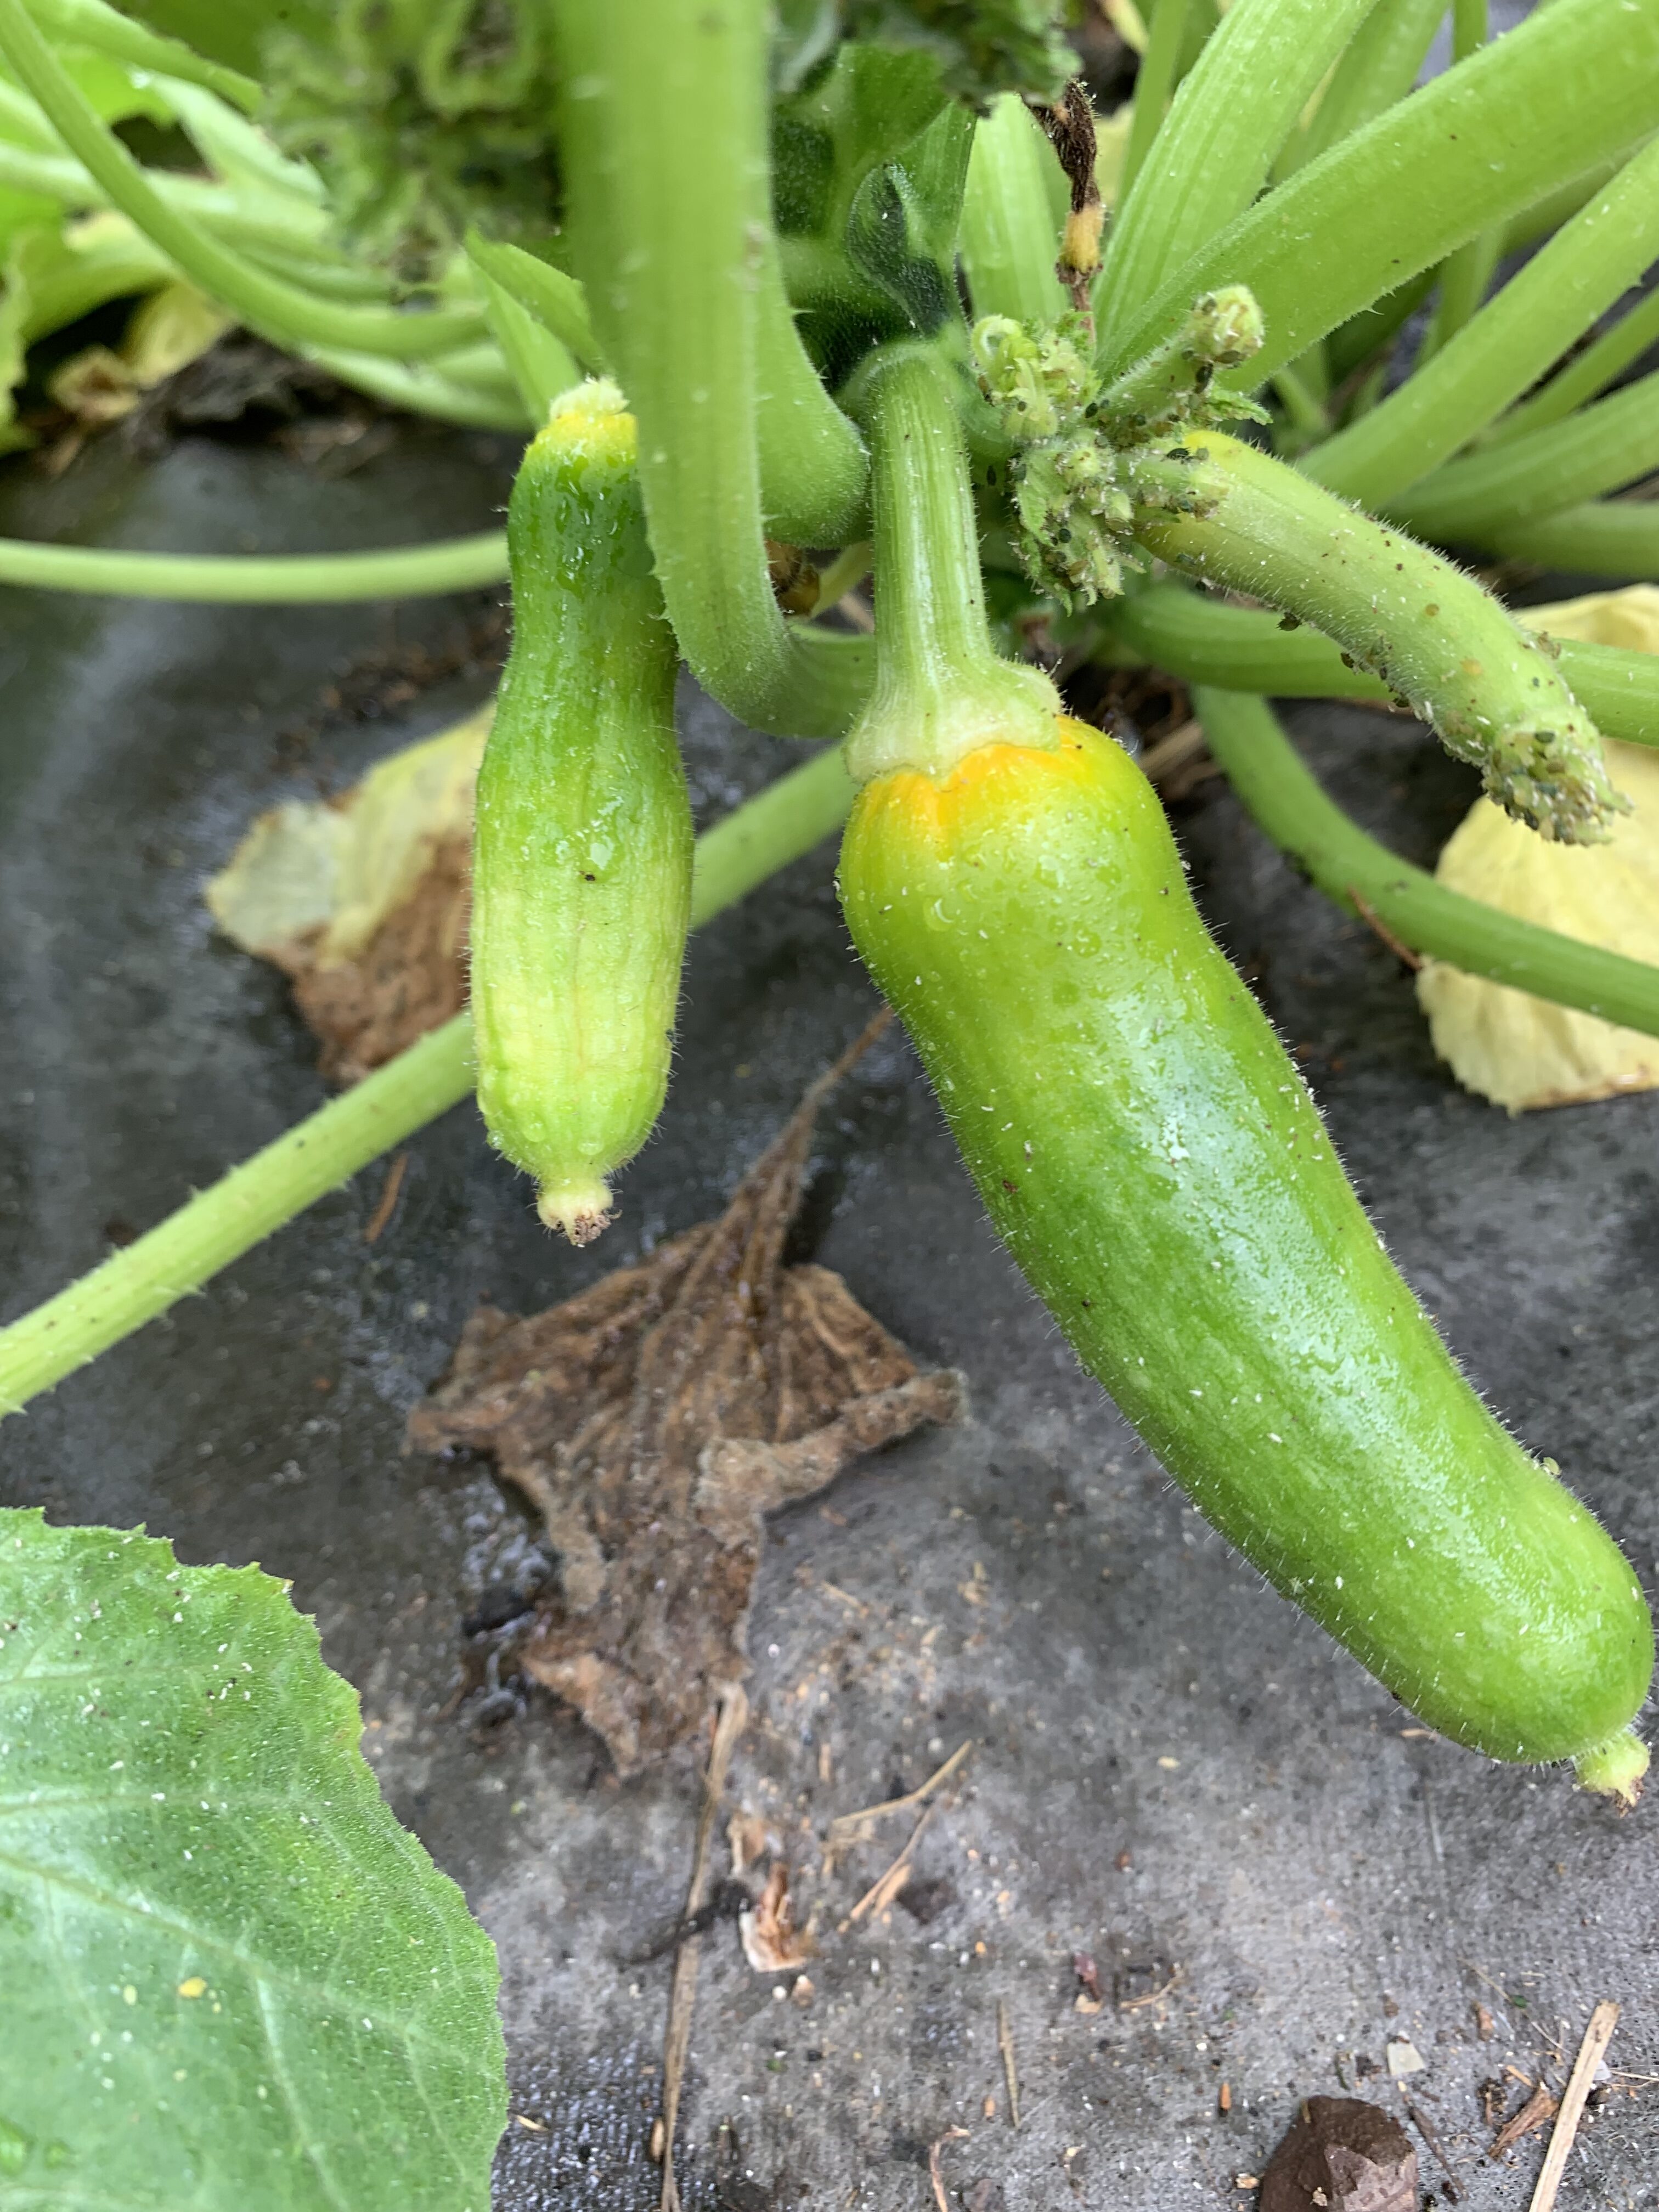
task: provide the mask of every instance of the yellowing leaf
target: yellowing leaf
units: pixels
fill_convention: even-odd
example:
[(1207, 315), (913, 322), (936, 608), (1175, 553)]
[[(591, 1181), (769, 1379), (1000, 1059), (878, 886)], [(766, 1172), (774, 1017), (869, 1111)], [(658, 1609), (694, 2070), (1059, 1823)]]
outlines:
[[(1442, 853), (1436, 873), (1441, 883), (1499, 910), (1637, 959), (1659, 963), (1659, 754), (1644, 747), (1608, 743), (1608, 767), (1634, 811), (1616, 822), (1607, 844), (1575, 848), (1546, 842), (1485, 799), (1479, 799)], [(1659, 1086), (1659, 1040), (1432, 961), (1418, 976), (1419, 1000), (1429, 1020), (1435, 1048), (1465, 1086), (1514, 1112), (1588, 1101)], [(1635, 641), (1628, 625), (1650, 624), (1649, 637), (1659, 639), (1659, 591), (1644, 586), (1558, 609), (1526, 610), (1528, 618), (1547, 614), (1551, 633), (1629, 645)]]
[(449, 730), (392, 754), (337, 802), (289, 802), (258, 817), (222, 872), (210, 880), (204, 896), (221, 929), (241, 947), (290, 969), (339, 967), (361, 955), (386, 919), (410, 899), (441, 846), (470, 836), (477, 773), (494, 711), (493, 701)]
[(1572, 600), (1515, 610), (1515, 618), (1527, 628), (1556, 637), (1617, 647), (1626, 651), (1659, 653), (1659, 586), (1639, 584), (1608, 592), (1588, 595)]

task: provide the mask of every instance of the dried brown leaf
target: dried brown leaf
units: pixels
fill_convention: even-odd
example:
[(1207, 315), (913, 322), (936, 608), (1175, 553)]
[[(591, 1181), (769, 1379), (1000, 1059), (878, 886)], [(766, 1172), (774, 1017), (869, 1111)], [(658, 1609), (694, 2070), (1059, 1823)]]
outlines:
[(410, 1418), (410, 1443), (432, 1451), (461, 1445), (486, 1452), (539, 1509), (562, 1572), (519, 1656), (526, 1671), (576, 1706), (626, 1773), (690, 1736), (723, 1686), (746, 1674), (745, 1621), (768, 1511), (823, 1487), (856, 1457), (962, 1410), (962, 1379), (950, 1370), (920, 1375), (908, 1352), (859, 1305), (841, 1278), (816, 1265), (782, 1265), (820, 1103), (871, 1038), (873, 1029), (811, 1091), (779, 1138), (747, 1174), (722, 1218), (692, 1229), (560, 1306), (520, 1321), (483, 1304), (465, 1326), (447, 1377)]
[(815, 1955), (817, 1947), (809, 1929), (795, 1928), (787, 1864), (779, 1858), (773, 1862), (764, 1887), (753, 1910), (739, 1914), (738, 1927), (745, 1957), (752, 1968), (759, 1973), (797, 1972)]

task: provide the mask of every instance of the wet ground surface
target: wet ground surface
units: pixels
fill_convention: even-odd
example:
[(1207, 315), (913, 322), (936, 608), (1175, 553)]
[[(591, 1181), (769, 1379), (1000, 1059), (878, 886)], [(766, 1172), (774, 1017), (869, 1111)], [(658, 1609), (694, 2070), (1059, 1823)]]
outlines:
[[(683, 2133), (687, 2197), (698, 2208), (927, 2206), (934, 2142), (950, 2202), (1014, 2208), (1241, 2205), (1301, 2095), (1356, 2088), (1401, 2112), (1386, 2045), (1404, 2035), (1425, 2063), (1401, 2085), (1444, 2155), (1421, 2143), (1425, 2189), (1481, 2212), (1527, 2203), (1541, 2139), (1491, 2166), (1480, 2086), (1571, 2053), (1597, 1999), (1623, 2005), (1611, 2081), (1571, 2161), (1561, 2206), (1659, 2206), (1659, 1804), (1620, 1823), (1554, 1775), (1494, 1769), (1433, 1739), (1207, 1533), (1068, 1353), (992, 1239), (907, 1048), (884, 1040), (826, 1112), (797, 1248), (833, 1267), (921, 1359), (967, 1371), (972, 1420), (896, 1448), (775, 1521), (751, 1619), (753, 1717), (729, 1791), (776, 1832), (820, 1942), (808, 2003), (747, 1966), (730, 1922), (705, 1942)], [(64, 1519), (149, 1524), (191, 1561), (256, 1559), (287, 1577), (363, 1699), (369, 1751), (391, 1802), (465, 1888), (500, 1946), (514, 2091), (496, 2190), (501, 2208), (647, 2206), (668, 1963), (650, 1959), (683, 1898), (698, 1790), (692, 1756), (619, 1784), (594, 1740), (545, 1696), (482, 1734), (450, 1713), (462, 1616), (523, 1562), (526, 1524), (481, 1463), (405, 1457), (402, 1427), (479, 1295), (528, 1310), (709, 1213), (873, 1004), (840, 927), (826, 849), (799, 864), (695, 942), (671, 1108), (603, 1247), (579, 1255), (550, 1243), (466, 1108), (421, 1133), (386, 1232), (364, 1242), (385, 1176), (376, 1166), (0, 1434), (0, 1497)], [(21, 1310), (319, 1103), (312, 1050), (276, 975), (214, 939), (199, 890), (255, 811), (343, 783), (396, 743), (440, 726), (483, 696), (489, 598), (385, 609), (238, 612), (0, 593), (6, 732), (0, 748), (0, 1235), (5, 1314)], [(1511, 1121), (1459, 1093), (1436, 1065), (1398, 963), (1297, 881), (1212, 782), (1179, 823), (1207, 913), (1298, 1053), (1387, 1239), (1484, 1389), (1605, 1516), (1650, 1588), (1659, 1553), (1653, 1442), (1659, 1382), (1659, 1099)], [(490, 441), (422, 435), (326, 489), (274, 453), (190, 442), (145, 469), (100, 449), (54, 487), (14, 472), (0, 527), (137, 545), (301, 548), (484, 527), (507, 479)], [(1429, 859), (1468, 801), (1468, 782), (1411, 723), (1321, 708), (1293, 724), (1334, 793), (1413, 858)], [(910, 1832), (903, 1814), (827, 1874), (820, 1846), (832, 1817), (908, 1790), (969, 1741), (959, 1787), (916, 1844), (913, 1885), (888, 1911), (841, 1926)], [(713, 815), (792, 757), (688, 699), (687, 744), (701, 807)], [(330, 717), (323, 691), (399, 640), (458, 671), (373, 719)], [(1075, 1950), (1097, 1962), (1099, 2008), (1079, 2009)], [(1012, 2124), (1000, 2022), (1020, 2088)]]

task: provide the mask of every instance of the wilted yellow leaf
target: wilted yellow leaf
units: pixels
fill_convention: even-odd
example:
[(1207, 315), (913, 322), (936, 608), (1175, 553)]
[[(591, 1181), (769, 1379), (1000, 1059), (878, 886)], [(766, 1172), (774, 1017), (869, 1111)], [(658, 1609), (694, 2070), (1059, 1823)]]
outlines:
[[(1436, 872), (1442, 884), (1502, 911), (1633, 958), (1659, 964), (1659, 752), (1611, 742), (1606, 746), (1613, 781), (1632, 799), (1633, 812), (1616, 821), (1609, 842), (1589, 848), (1547, 842), (1485, 799), (1479, 799), (1443, 851)], [(1659, 1040), (1431, 961), (1418, 977), (1419, 1000), (1429, 1019), (1435, 1048), (1464, 1085), (1514, 1112), (1589, 1101), (1659, 1086)], [(1632, 644), (1628, 629), (1615, 640), (1607, 631), (1615, 623), (1646, 620), (1659, 637), (1659, 592), (1644, 586), (1650, 611), (1607, 605), (1633, 599), (1629, 592), (1606, 595), (1594, 620), (1604, 623), (1591, 641)], [(1548, 611), (1553, 635), (1586, 636), (1587, 629), (1566, 627), (1558, 610), (1527, 610), (1528, 617)]]
[(453, 728), (392, 754), (337, 801), (288, 802), (258, 817), (223, 871), (205, 886), (205, 900), (222, 931), (242, 948), (289, 969), (337, 967), (359, 956), (389, 915), (408, 901), (440, 848), (453, 839), (470, 837), (477, 774), (495, 708), (493, 700)]
[(1525, 627), (1557, 637), (1616, 647), (1626, 651), (1659, 653), (1659, 587), (1648, 584), (1638, 584), (1608, 592), (1589, 595), (1571, 600), (1514, 610), (1515, 618)]

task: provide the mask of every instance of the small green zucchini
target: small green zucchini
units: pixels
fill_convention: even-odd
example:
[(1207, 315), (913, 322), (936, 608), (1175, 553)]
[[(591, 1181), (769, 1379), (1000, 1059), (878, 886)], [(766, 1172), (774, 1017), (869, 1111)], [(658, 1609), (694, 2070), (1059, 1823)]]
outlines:
[(610, 1177), (645, 1143), (665, 1099), (690, 908), (694, 828), (672, 720), (677, 653), (653, 573), (637, 480), (635, 425), (613, 385), (592, 380), (564, 397), (527, 451), (514, 486), (508, 520), (514, 638), (477, 784), (471, 955), (479, 1102), (495, 1146), (537, 1179), (541, 1217), (580, 1245), (598, 1236), (611, 1217)]
[(1648, 1754), (1629, 1725), (1646, 1696), (1655, 1655), (1651, 1624), (1635, 1574), (1587, 1508), (1511, 1437), (1463, 1377), (1359, 1206), (1309, 1091), (1249, 991), (1201, 923), (1157, 797), (1126, 753), (1093, 730), (1060, 718), (1048, 745), (998, 733), (933, 769), (902, 764), (872, 776), (855, 804), (842, 857), (841, 894), (857, 946), (914, 1038), (994, 1222), (1078, 1352), (1194, 1501), (1230, 1541), (1435, 1729), (1500, 1760), (1574, 1762), (1585, 1785), (1633, 1800)]

